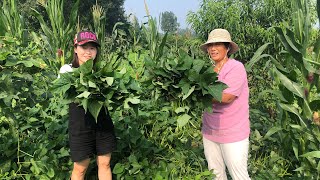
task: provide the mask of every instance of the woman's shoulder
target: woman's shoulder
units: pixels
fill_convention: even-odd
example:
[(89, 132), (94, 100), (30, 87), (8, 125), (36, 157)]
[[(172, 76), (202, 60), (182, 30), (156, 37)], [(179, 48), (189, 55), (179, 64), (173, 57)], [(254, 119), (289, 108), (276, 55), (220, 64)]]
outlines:
[(235, 59), (229, 59), (230, 63), (229, 64), (230, 68), (242, 68), (240, 69), (244, 68), (244, 67), (243, 63)]
[(238, 74), (241, 72), (245, 72), (246, 71), (244, 66), (243, 63), (237, 60), (233, 59), (229, 59), (226, 64), (226, 66), (224, 72), (227, 74), (233, 73)]
[(60, 68), (59, 73), (62, 73), (71, 72), (72, 70), (71, 64), (66, 64), (64, 65)]
[(243, 63), (238, 60), (234, 59), (229, 59), (232, 64), (237, 65), (242, 65), (243, 67)]

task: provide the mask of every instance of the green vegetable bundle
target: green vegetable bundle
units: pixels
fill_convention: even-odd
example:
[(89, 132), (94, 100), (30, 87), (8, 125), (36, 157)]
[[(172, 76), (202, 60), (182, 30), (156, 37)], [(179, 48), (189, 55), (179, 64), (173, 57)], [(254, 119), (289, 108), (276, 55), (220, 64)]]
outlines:
[(125, 69), (123, 69), (119, 72), (114, 71), (106, 64), (99, 62), (94, 65), (92, 60), (88, 60), (78, 68), (73, 68), (73, 71), (71, 72), (60, 74), (60, 78), (56, 79), (53, 83), (51, 89), (53, 93), (62, 93), (64, 97), (72, 102), (76, 103), (82, 106), (85, 110), (90, 112), (96, 120), (100, 111), (102, 107), (106, 107), (110, 110), (119, 108), (120, 107), (126, 108), (130, 108), (130, 105), (135, 105), (140, 103), (139, 95), (137, 95), (140, 88), (138, 83), (131, 77), (127, 74)]
[(146, 75), (152, 83), (154, 85), (149, 89), (153, 89), (156, 93), (156, 99), (161, 96), (165, 95), (167, 101), (172, 101), (176, 100), (184, 102), (192, 107), (197, 107), (209, 110), (212, 109), (212, 98), (221, 101), (222, 96), (222, 92), (227, 86), (223, 83), (218, 81), (217, 74), (213, 70), (212, 65), (204, 60), (194, 59), (189, 56), (185, 53), (181, 53), (179, 57), (161, 59), (157, 62), (147, 58), (145, 63), (146, 69)]

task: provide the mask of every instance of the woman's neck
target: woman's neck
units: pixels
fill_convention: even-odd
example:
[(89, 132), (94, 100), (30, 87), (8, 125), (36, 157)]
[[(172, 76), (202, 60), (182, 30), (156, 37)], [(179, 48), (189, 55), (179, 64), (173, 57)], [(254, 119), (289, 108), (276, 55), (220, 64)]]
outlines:
[(215, 72), (220, 73), (221, 70), (224, 65), (228, 60), (228, 58), (226, 55), (225, 58), (215, 63), (215, 69), (214, 67)]

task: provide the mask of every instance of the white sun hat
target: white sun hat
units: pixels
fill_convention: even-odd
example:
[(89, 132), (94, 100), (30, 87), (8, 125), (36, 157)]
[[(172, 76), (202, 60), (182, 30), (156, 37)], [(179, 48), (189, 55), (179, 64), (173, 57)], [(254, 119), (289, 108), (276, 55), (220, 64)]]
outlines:
[(209, 33), (208, 40), (203, 44), (200, 47), (201, 50), (207, 53), (207, 48), (208, 44), (220, 42), (226, 42), (230, 43), (230, 49), (228, 53), (229, 54), (233, 54), (239, 50), (239, 48), (237, 44), (231, 40), (231, 38), (230, 34), (227, 30), (223, 29), (214, 29)]

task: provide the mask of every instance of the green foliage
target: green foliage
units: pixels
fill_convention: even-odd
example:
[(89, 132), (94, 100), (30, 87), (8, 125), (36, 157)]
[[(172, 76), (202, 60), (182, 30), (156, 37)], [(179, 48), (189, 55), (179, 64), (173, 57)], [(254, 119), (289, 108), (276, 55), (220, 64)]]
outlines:
[(154, 61), (158, 61), (163, 54), (165, 46), (166, 46), (166, 42), (168, 34), (167, 32), (163, 37), (157, 30), (157, 25), (155, 19), (151, 17), (149, 17), (147, 26), (143, 25), (142, 28), (143, 36), (145, 36), (147, 42), (147, 47), (146, 47), (149, 51), (149, 55)]
[[(151, 81), (152, 85), (148, 87), (148, 91), (153, 93), (155, 100), (165, 95), (164, 101), (180, 101), (192, 107), (195, 106), (201, 109), (211, 109), (212, 105), (212, 98), (219, 100), (221, 100), (222, 96), (222, 91), (227, 87), (222, 83), (217, 82), (217, 74), (213, 70), (212, 65), (202, 60), (190, 58), (186, 53), (182, 53), (177, 57), (169, 58), (171, 57), (164, 58), (159, 61), (155, 61), (147, 57), (145, 63), (146, 69), (145, 73), (147, 78), (146, 81)], [(189, 121), (187, 120), (180, 120), (183, 121)]]
[[(171, 111), (175, 108), (171, 105), (171, 102), (163, 102), (159, 105), (153, 100), (142, 100), (138, 118), (126, 115), (115, 116), (114, 118), (119, 120), (115, 123), (116, 132), (121, 139), (118, 143), (118, 150), (113, 153), (113, 161), (116, 162), (112, 172), (116, 175), (117, 179), (143, 179), (147, 178), (156, 179), (196, 179), (208, 179), (212, 178), (212, 174), (206, 170), (206, 164), (203, 155), (203, 149), (201, 145), (201, 136), (198, 131), (200, 124), (196, 118), (196, 113), (184, 127), (178, 127), (177, 120), (177, 115), (183, 113), (177, 111), (177, 114)], [(195, 111), (195, 109), (190, 109), (190, 111)]]
[[(219, 98), (224, 85), (219, 84), (206, 56), (199, 49), (199, 45), (204, 42), (208, 32), (214, 28), (223, 26), (228, 29), (242, 50), (235, 57), (244, 61), (251, 60), (246, 66), (251, 86), (251, 108), (250, 113), (252, 133), (250, 139), (249, 166), (252, 179), (310, 179), (319, 177), (319, 140), (320, 134), (315, 113), (319, 111), (319, 59), (320, 43), (317, 30), (310, 30), (313, 19), (312, 9), (308, 10), (307, 1), (295, 1), (297, 9), (291, 9), (291, 4), (283, 0), (245, 1), (203, 1), (200, 11), (194, 14), (193, 26), (202, 39), (192, 37), (192, 33), (184, 35), (160, 34), (155, 19), (149, 17), (148, 22), (140, 26), (137, 22), (131, 26), (122, 22), (109, 27), (109, 10), (103, 3), (103, 9), (98, 6), (90, 9), (95, 2), (83, 3), (86, 8), (81, 15), (88, 17), (92, 9), (93, 21), (88, 26), (98, 33), (99, 38), (105, 45), (101, 52), (100, 62), (95, 65), (90, 61), (70, 73), (62, 74), (58, 81), (56, 73), (61, 61), (55, 53), (60, 41), (54, 38), (62, 37), (61, 42), (71, 43), (75, 32), (67, 31), (69, 21), (70, 26), (75, 27), (76, 15), (60, 17), (63, 11), (76, 14), (76, 11), (71, 11), (72, 2), (48, 0), (47, 8), (34, 7), (38, 13), (37, 18), (43, 26), (41, 35), (35, 31), (31, 33), (34, 38), (31, 42), (28, 38), (20, 13), (12, 1), (7, 1), (6, 8), (16, 10), (0, 12), (0, 27), (5, 29), (0, 40), (0, 125), (1, 129), (0, 148), (3, 153), (0, 156), (0, 178), (9, 179), (68, 179), (72, 165), (69, 157), (67, 128), (69, 100), (62, 98), (62, 93), (68, 94), (67, 99), (76, 99), (95, 116), (103, 105), (113, 108), (110, 112), (115, 125), (118, 142), (117, 150), (113, 152), (111, 165), (115, 179), (212, 179), (214, 175), (208, 169), (203, 153), (200, 116), (212, 97)], [(87, 179), (97, 179), (97, 169), (93, 158), (87, 173)], [(104, 38), (103, 26), (107, 26), (113, 32)], [(54, 88), (59, 94), (51, 94), (52, 81), (54, 81)], [(290, 18), (295, 26), (290, 27), (291, 23), (281, 23)], [(9, 32), (5, 27), (14, 27), (15, 31)], [(277, 106), (264, 99), (275, 100)], [(266, 30), (274, 25), (279, 25), (278, 28)], [(71, 53), (64, 53), (66, 58), (71, 57)], [(266, 112), (261, 106), (271, 107)], [(50, 11), (45, 16), (42, 11)], [(266, 90), (258, 96), (254, 94)], [(260, 61), (268, 58), (265, 64)], [(294, 19), (287, 15), (293, 13)], [(268, 78), (268, 71), (273, 79)], [(275, 32), (280, 38), (276, 39)], [(276, 94), (271, 97), (268, 93)], [(27, 25), (26, 29), (33, 29)]]
[(126, 53), (129, 49), (130, 41), (128, 41), (126, 33), (123, 29), (123, 27), (124, 23), (118, 22), (114, 27), (111, 35), (110, 36), (106, 36), (106, 39), (105, 44), (106, 42), (105, 49), (101, 51), (103, 53), (102, 57), (106, 62), (110, 69), (118, 69), (121, 64), (124, 63), (120, 60), (127, 58)]
[[(56, 62), (49, 65), (56, 67), (57, 70), (63, 65), (65, 64), (65, 59), (70, 58), (72, 53), (73, 53), (73, 49), (69, 50), (70, 48), (69, 46), (73, 39), (76, 31), (75, 27), (77, 20), (79, 0), (76, 1), (71, 11), (70, 17), (68, 23), (66, 23), (64, 16), (62, 16), (64, 8), (64, 0), (50, 0), (46, 1), (40, 1), (41, 4), (45, 9), (49, 19), (49, 26), (44, 19), (41, 13), (34, 9), (34, 14), (40, 23), (42, 31), (44, 35), (39, 36), (33, 32), (33, 37), (36, 42), (43, 45), (48, 53), (52, 56), (56, 56)], [(63, 53), (58, 53), (59, 50)], [(43, 42), (40, 41), (43, 40)]]
[(179, 27), (179, 23), (177, 22), (177, 18), (173, 12), (171, 11), (166, 11), (162, 13), (161, 14), (161, 30), (165, 32), (173, 33), (177, 31)]
[(197, 12), (191, 13), (188, 14), (188, 21), (197, 34), (200, 36), (203, 41), (206, 40), (208, 33), (215, 28), (223, 28), (229, 31), (234, 41), (238, 44), (240, 48), (239, 52), (235, 54), (236, 58), (243, 62), (247, 62), (253, 54), (259, 47), (268, 42), (273, 42), (272, 46), (268, 46), (267, 53), (273, 53), (280, 48), (279, 47), (274, 31), (270, 31), (269, 28), (276, 25), (280, 25), (284, 21), (290, 21), (290, 1), (286, 0), (265, 0), (241, 1), (219, 0), (213, 0), (209, 1), (202, 1), (200, 8)]
[[(92, 9), (92, 13), (94, 28), (98, 38), (100, 41), (100, 50), (103, 51), (104, 51), (106, 47), (105, 46), (105, 41), (106, 33), (105, 29), (106, 21), (106, 15), (105, 11), (100, 5), (96, 4), (97, 5), (93, 5)], [(104, 58), (103, 56), (101, 57), (101, 54), (98, 55), (100, 55), (99, 60), (100, 58)]]
[[(105, 19), (104, 29), (106, 34), (111, 34), (114, 26), (117, 22), (125, 22), (124, 13), (124, 7), (123, 9), (124, 0), (81, 0), (81, 2), (79, 5), (78, 12), (80, 12), (79, 17), (80, 24), (84, 26), (85, 27), (92, 27), (94, 26), (94, 22), (91, 15), (92, 11), (92, 7), (98, 3), (105, 12), (107, 16), (104, 17)], [(74, 5), (74, 1), (72, 0), (65, 0), (64, 5), (65, 9), (70, 9), (75, 6)], [(72, 12), (73, 11), (65, 11), (64, 15), (65, 17), (69, 17)]]
[(23, 41), (21, 43), (25, 44), (27, 40), (27, 34), (24, 19), (20, 14), (17, 7), (17, 3), (16, 0), (4, 0), (2, 3), (2, 9), (0, 13), (0, 30), (1, 28), (0, 36), (8, 35), (9, 36), (18, 38)]
[(53, 82), (52, 91), (54, 93), (62, 93), (64, 97), (72, 102), (76, 103), (82, 106), (85, 110), (90, 112), (96, 120), (101, 109), (101, 108), (106, 107), (110, 110), (114, 110), (119, 107), (123, 106), (128, 109), (130, 107), (130, 103), (134, 105), (140, 103), (139, 97), (136, 92), (139, 91), (139, 86), (131, 77), (127, 75), (125, 69), (119, 72), (113, 71), (115, 70), (109, 68), (109, 66), (104, 63), (100, 62), (93, 66), (93, 60), (88, 60), (82, 65), (78, 68), (74, 68), (73, 72), (65, 73), (61, 74), (59, 78)]
[[(199, 115), (203, 110), (204, 106), (201, 101), (203, 94), (207, 94), (207, 102), (211, 100), (208, 90), (204, 88), (206, 83), (215, 83), (216, 75), (208, 70), (209, 66), (204, 61), (190, 58), (187, 54), (181, 52), (180, 56), (171, 53), (172, 48), (167, 43), (167, 34), (163, 35), (159, 34), (154, 20), (150, 17), (149, 22), (146, 26), (142, 26), (143, 34), (146, 39), (146, 49), (139, 51), (139, 46), (135, 46), (128, 51), (129, 65), (132, 67), (141, 67), (140, 63), (143, 64), (144, 73), (137, 78), (141, 84), (142, 88), (141, 101), (138, 112), (138, 116), (132, 116), (132, 111), (122, 111), (114, 114), (116, 132), (121, 140), (118, 143), (118, 150), (113, 153), (113, 161), (116, 163), (113, 169), (117, 179), (143, 179), (147, 178), (158, 179), (208, 179), (212, 178), (211, 172), (207, 171), (204, 157), (202, 152), (201, 141)], [(215, 94), (218, 95), (223, 90), (218, 88)], [(205, 75), (211, 76), (206, 81), (203, 79)], [(137, 35), (136, 40), (140, 38)], [(140, 61), (144, 58), (144, 62)], [(199, 80), (199, 83), (194, 81)]]
[(319, 178), (320, 172), (319, 170), (320, 164), (318, 156), (319, 151), (318, 144), (320, 143), (319, 135), (318, 120), (314, 114), (317, 114), (320, 106), (319, 101), (319, 68), (318, 60), (319, 38), (313, 45), (313, 53), (308, 46), (314, 42), (310, 33), (312, 29), (310, 18), (309, 1), (299, 1), (297, 0), (292, 2), (293, 10), (292, 12), (293, 26), (284, 28), (278, 27), (274, 27), (284, 47), (283, 55), (276, 58), (271, 57), (271, 61), (274, 66), (269, 70), (272, 76), (278, 89), (269, 91), (278, 97), (277, 105), (279, 113), (277, 119), (279, 120), (274, 128), (272, 128), (266, 133), (265, 138), (270, 137), (278, 139), (274, 143), (275, 147), (282, 147), (272, 153), (280, 157), (285, 159), (291, 162), (287, 166), (288, 172), (295, 171), (292, 177)]
[(46, 22), (48, 21), (48, 17), (45, 12), (45, 9), (39, 4), (37, 0), (16, 0), (17, 2), (17, 7), (19, 10), (19, 11), (24, 18), (24, 22), (26, 27), (27, 27), (28, 31), (36, 31), (36, 32), (41, 28), (40, 25), (40, 24), (36, 17), (32, 15), (33, 13), (33, 9), (35, 9), (43, 15), (45, 17), (43, 17)]
[(48, 91), (49, 82), (55, 77), (53, 72), (44, 62), (44, 55), (41, 48), (32, 42), (27, 43), (27, 46), (22, 46), (21, 41), (10, 37), (1, 37), (0, 42), (0, 63), (1, 67), (0, 76), (0, 125), (1, 129), (0, 148), (3, 153), (0, 156), (2, 160), (0, 163), (0, 177), (4, 178), (13, 179), (65, 179), (69, 170), (70, 162), (66, 148), (67, 142), (67, 128), (67, 123), (66, 119), (67, 109), (66, 102), (61, 99), (54, 99)]
[[(313, 101), (317, 101), (318, 97), (312, 94), (320, 91), (318, 86), (319, 80), (319, 76), (320, 72), (317, 70), (320, 66), (313, 62), (319, 61), (315, 58), (318, 56), (319, 52), (309, 53), (307, 52), (310, 39), (311, 39), (309, 35), (311, 28), (310, 21), (305, 19), (309, 17), (309, 13), (308, 6), (304, 3), (294, 2), (296, 12), (293, 13), (294, 19), (293, 30), (289, 29), (290, 28), (283, 29), (276, 27), (276, 30), (286, 50), (290, 55), (285, 60), (288, 64), (289, 62), (293, 65), (284, 68), (278, 64), (275, 67), (272, 71), (278, 83), (282, 84), (285, 87), (291, 92), (289, 99), (296, 99), (297, 101), (293, 102), (289, 107), (293, 110), (289, 110), (294, 113), (296, 107), (292, 105), (294, 105), (296, 102), (301, 109), (299, 113), (298, 117), (304, 119), (312, 120), (312, 111), (315, 111), (319, 109), (311, 109), (309, 105)], [(314, 50), (319, 48), (319, 42), (315, 42)], [(306, 122), (302, 123), (306, 125)]]

